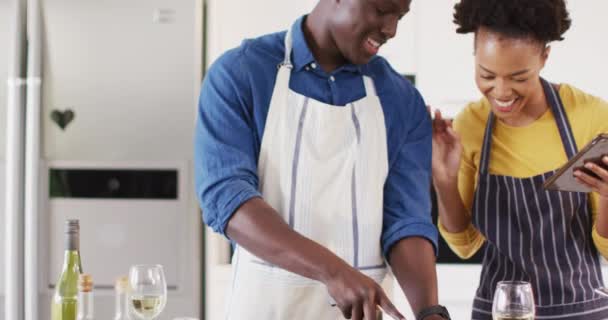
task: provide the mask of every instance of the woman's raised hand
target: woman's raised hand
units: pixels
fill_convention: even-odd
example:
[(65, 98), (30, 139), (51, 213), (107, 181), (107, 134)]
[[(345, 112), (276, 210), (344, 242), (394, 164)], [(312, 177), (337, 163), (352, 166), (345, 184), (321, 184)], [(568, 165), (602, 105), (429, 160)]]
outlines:
[[(432, 171), (433, 181), (435, 185), (449, 185), (457, 182), (458, 173), (462, 154), (462, 147), (459, 136), (453, 129), (451, 120), (444, 119), (440, 111), (435, 110), (432, 122), (433, 126), (432, 149)], [(427, 108), (431, 114), (430, 107)]]

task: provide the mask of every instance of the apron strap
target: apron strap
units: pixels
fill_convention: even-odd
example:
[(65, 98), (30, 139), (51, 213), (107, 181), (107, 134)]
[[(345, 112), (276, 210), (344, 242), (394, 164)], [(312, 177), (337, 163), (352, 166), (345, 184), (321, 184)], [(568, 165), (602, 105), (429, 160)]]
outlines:
[(293, 67), (293, 66), (290, 59), (293, 45), (292, 44), (292, 30), (294, 26), (293, 26), (287, 30), (284, 41), (285, 50), (285, 54), (283, 62), (278, 65), (279, 69), (284, 67), (290, 69), (294, 68)]
[(494, 112), (490, 111), (488, 118), (484, 135), (484, 139), (483, 141), (480, 162), (479, 175), (488, 173), (488, 169), (490, 154), (492, 134), (495, 120)]
[[(540, 80), (548, 103), (554, 116), (563, 145), (569, 160), (571, 158), (576, 154), (578, 149), (572, 131), (570, 123), (567, 118), (566, 112), (560, 97), (553, 86), (541, 76)], [(490, 111), (485, 131), (481, 154), (480, 163), (479, 174), (484, 174), (488, 173), (488, 169), (490, 158), (490, 153), (492, 142), (492, 134), (495, 121), (495, 117), (494, 112)]]
[(558, 128), (568, 159), (571, 159), (578, 151), (577, 145), (573, 135), (570, 123), (567, 118), (566, 112), (560, 97), (553, 86), (549, 82), (542, 78), (541, 80), (545, 93), (547, 99), (551, 107), (554, 117), (556, 120)]
[(377, 96), (377, 94), (374, 83), (372, 78), (368, 76), (363, 76), (363, 80), (366, 92), (366, 96)]

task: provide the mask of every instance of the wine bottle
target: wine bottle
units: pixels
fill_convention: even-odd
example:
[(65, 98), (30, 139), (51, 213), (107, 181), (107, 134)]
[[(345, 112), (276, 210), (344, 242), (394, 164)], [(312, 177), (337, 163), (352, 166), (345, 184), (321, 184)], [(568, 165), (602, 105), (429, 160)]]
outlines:
[(129, 315), (129, 311), (127, 307), (128, 299), (127, 295), (129, 286), (128, 282), (128, 278), (126, 276), (122, 276), (117, 279), (115, 283), (115, 293), (116, 297), (115, 304), (115, 313), (114, 320), (131, 320)]
[(79, 250), (79, 220), (67, 220), (65, 226), (65, 247), (64, 260), (62, 272), (56, 284), (54, 293), (51, 304), (51, 320), (77, 320), (78, 281), (81, 271), (81, 266)]
[(78, 307), (77, 309), (78, 313), (77, 320), (94, 320), (94, 309), (93, 283), (91, 275), (87, 274), (81, 274), (79, 278), (79, 284)]

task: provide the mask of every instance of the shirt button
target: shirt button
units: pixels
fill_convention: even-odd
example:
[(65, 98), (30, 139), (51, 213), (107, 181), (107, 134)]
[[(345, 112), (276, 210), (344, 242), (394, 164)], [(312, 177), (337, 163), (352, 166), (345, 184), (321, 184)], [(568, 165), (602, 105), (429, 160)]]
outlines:
[(306, 66), (305, 69), (306, 71), (310, 71), (310, 67)]
[(330, 81), (335, 82), (335, 77), (333, 76), (331, 76), (329, 77)]
[(316, 69), (317, 66), (316, 63), (311, 63), (311, 67), (314, 69)]

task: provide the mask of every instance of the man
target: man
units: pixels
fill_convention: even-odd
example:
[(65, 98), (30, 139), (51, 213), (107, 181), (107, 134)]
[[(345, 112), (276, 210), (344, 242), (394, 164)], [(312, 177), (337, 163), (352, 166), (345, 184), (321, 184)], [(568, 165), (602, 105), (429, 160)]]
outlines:
[(431, 123), (423, 100), (417, 91), (376, 54), (381, 46), (396, 34), (397, 23), (409, 10), (410, 0), (320, 0), (312, 12), (299, 20), (287, 31), (246, 41), (239, 47), (227, 52), (210, 68), (202, 88), (195, 145), (196, 187), (206, 224), (236, 243), (233, 259), (234, 271), (226, 319), (376, 319), (377, 308), (396, 319), (403, 319), (378, 284), (385, 276), (388, 262), (415, 312), (426, 320), (448, 319), (444, 309), (437, 305), (437, 288), (434, 264), (437, 232), (430, 220)]

